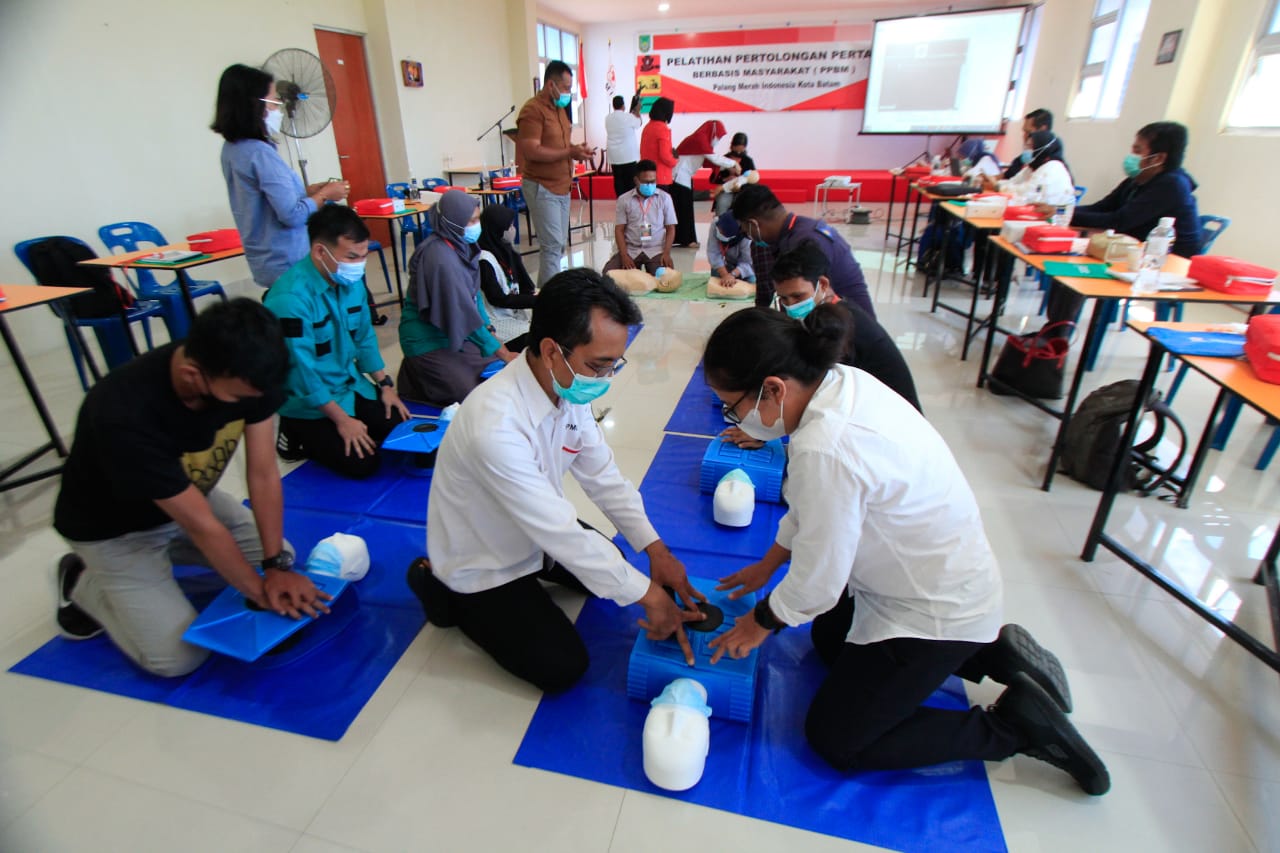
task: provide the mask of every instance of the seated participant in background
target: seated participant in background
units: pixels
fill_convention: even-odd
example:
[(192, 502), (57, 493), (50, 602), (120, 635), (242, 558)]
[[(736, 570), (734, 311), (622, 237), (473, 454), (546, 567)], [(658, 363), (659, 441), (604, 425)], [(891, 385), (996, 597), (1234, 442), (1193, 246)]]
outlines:
[[(1041, 131), (1048, 132), (1052, 131), (1053, 115), (1049, 110), (1041, 108), (1029, 112), (1024, 118), (1022, 125), (1022, 132), (1024, 140), (1032, 134)], [(1003, 173), (1003, 178), (1009, 180), (1015, 177), (1022, 169), (1027, 161), (1019, 158), (1014, 158)]]
[[(1170, 252), (1187, 258), (1199, 253), (1203, 238), (1194, 191), (1197, 183), (1182, 167), (1188, 141), (1188, 128), (1176, 122), (1162, 121), (1146, 125), (1137, 132), (1129, 155), (1124, 158), (1125, 179), (1100, 201), (1075, 208), (1071, 222), (1073, 226), (1095, 229), (1111, 229), (1143, 242), (1162, 217), (1174, 217), (1176, 236)], [(1084, 297), (1054, 283), (1046, 312), (1049, 322), (1064, 320), (1076, 321), (1083, 305)]]
[[(702, 618), (693, 601), (703, 597), (690, 586), (683, 565), (669, 551), (648, 520), (637, 489), (621, 475), (589, 405), (608, 390), (610, 379), (623, 364), (629, 326), (643, 319), (633, 300), (609, 279), (589, 269), (572, 269), (559, 274), (541, 288), (534, 306), (529, 345), (522, 356), (471, 394), (454, 418), (439, 451), (428, 504), (427, 545), (430, 560), (415, 560), (408, 571), (408, 584), (420, 600), (429, 621), (440, 627), (457, 626), (507, 671), (547, 692), (566, 689), (581, 677), (588, 667), (588, 650), (569, 619), (539, 581), (547, 580), (615, 601), (618, 605), (642, 604), (647, 619), (640, 621), (653, 639), (665, 639), (675, 632), (690, 664), (693, 660), (681, 621)], [(573, 503), (565, 496), (564, 477), (570, 473), (635, 550), (649, 555), (649, 578), (632, 567), (603, 535), (580, 524)], [(689, 610), (680, 610), (662, 587), (673, 587)]]
[(670, 254), (677, 228), (677, 217), (671, 196), (657, 185), (657, 165), (652, 160), (641, 160), (637, 164), (633, 188), (618, 197), (615, 219), (615, 242), (618, 249), (604, 266), (604, 271), (641, 268), (653, 275), (659, 267), (675, 267)]
[(480, 283), (487, 313), (495, 334), (512, 353), (517, 352), (524, 347), (523, 335), (528, 331), (529, 315), (536, 293), (534, 284), (509, 238), (517, 213), (506, 205), (492, 204), (483, 209), (480, 216), (481, 233), (476, 245), (480, 248), (479, 261)]
[(769, 306), (773, 300), (772, 267), (777, 256), (811, 239), (823, 252), (831, 265), (828, 275), (833, 290), (843, 298), (852, 301), (874, 318), (875, 313), (862, 271), (848, 243), (823, 221), (789, 213), (765, 184), (753, 184), (743, 188), (734, 200), (731, 211), (743, 234), (751, 241), (752, 263), (756, 276), (756, 306)]
[[(835, 363), (844, 346), (845, 322), (835, 306), (821, 306), (801, 322), (757, 307), (732, 314), (710, 335), (703, 361), (707, 383), (723, 402), (726, 417), (760, 440), (791, 436), (785, 493), (789, 505), (772, 546), (761, 560), (721, 580), (737, 596), (762, 589), (785, 561), (790, 565), (780, 582), (729, 630), (712, 641), (714, 663), (725, 653), (740, 660), (779, 630), (811, 623), (812, 644), (829, 671), (811, 701), (804, 725), (807, 739), (817, 754), (839, 771), (906, 769), (962, 760), (1000, 761), (1022, 752), (1067, 771), (1088, 794), (1101, 795), (1111, 786), (1107, 769), (1068, 719), (1071, 691), (1058, 659), (1018, 625), (1002, 625), (1002, 581), (973, 492), (942, 437), (898, 395), (863, 371)], [(975, 682), (985, 677), (1009, 686), (992, 707), (949, 710), (923, 704), (953, 673)]]
[(291, 361), (285, 402), (280, 409), (280, 454), (287, 459), (309, 458), (345, 476), (364, 479), (379, 468), (381, 442), (395, 425), (409, 416), (384, 365), (365, 298), (364, 281), (369, 231), (358, 215), (349, 207), (332, 205), (323, 207), (308, 220), (311, 253), (288, 269), (271, 287), (263, 302), (280, 320)]
[(410, 286), (406, 294), (399, 329), (399, 338), (404, 357), (397, 378), (406, 396), (442, 407), (462, 400), (481, 382), (480, 373), (497, 358), (507, 362), (515, 357), (490, 330), (480, 303), (479, 237), (481, 232), (479, 202), (461, 189), (444, 192), (431, 213), (433, 232), (415, 251), (409, 264)]
[[(748, 138), (746, 133), (738, 132), (732, 136), (729, 152), (724, 156), (738, 164), (737, 174), (744, 174), (757, 168), (753, 159), (747, 153)], [(716, 192), (713, 188), (713, 217), (717, 217), (728, 211), (736, 193), (727, 191)], [(735, 170), (721, 168), (713, 170), (711, 180), (712, 186), (722, 186), (735, 175)]]
[(755, 283), (756, 277), (751, 261), (751, 245), (742, 234), (737, 222), (728, 211), (712, 221), (707, 246), (707, 259), (713, 274), (722, 280), (725, 287), (731, 287), (736, 279)]
[(995, 178), (1001, 176), (1001, 168), (995, 156), (987, 150), (984, 140), (977, 138), (971, 138), (961, 143), (956, 154), (961, 158), (962, 173), (965, 181), (980, 185), (984, 179)]
[[(54, 526), (72, 549), (58, 564), (60, 602), (56, 619), (65, 637), (85, 640), (105, 631), (115, 645), (140, 667), (162, 677), (182, 676), (196, 669), (210, 653), (183, 641), (182, 636), (197, 614), (171, 573), (174, 562), (207, 566), (256, 605), (296, 618), (326, 612), (325, 598), (304, 575), (290, 571), (294, 554), (283, 538), (282, 490), (274, 454), (273, 415), (283, 398), (289, 358), (277, 319), (255, 300), (241, 298), (211, 306), (196, 317), (185, 340), (159, 347), (110, 372), (89, 391), (82, 403), (54, 511)], [(216, 486), (242, 439), (245, 446), (249, 508)]]
[(675, 246), (698, 248), (693, 200), (693, 177), (706, 165), (728, 170), (731, 175), (740, 174), (741, 169), (735, 161), (715, 153), (715, 147), (726, 132), (723, 124), (715, 120), (705, 122), (679, 144), (675, 150), (678, 160), (673, 170), (672, 185), (668, 188), (674, 200), (678, 223), (675, 238)]
[[(1015, 195), (1015, 200), (1021, 197), (1024, 203), (1041, 203), (1054, 210), (1058, 206), (1075, 204), (1075, 192), (1073, 180), (1064, 160), (1062, 143), (1051, 131), (1037, 131), (1024, 138), (1025, 147), (1022, 160), (1024, 164), (1010, 181), (1000, 186)], [(990, 177), (985, 182), (990, 186)]]

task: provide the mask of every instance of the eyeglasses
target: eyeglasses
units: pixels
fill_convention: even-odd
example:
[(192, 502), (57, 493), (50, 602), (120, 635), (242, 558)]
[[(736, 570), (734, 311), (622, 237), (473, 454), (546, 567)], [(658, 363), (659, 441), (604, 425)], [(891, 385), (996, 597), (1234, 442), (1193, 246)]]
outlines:
[[(615, 376), (626, 364), (628, 360), (624, 357), (604, 367), (599, 367), (588, 363), (584, 366), (597, 378), (605, 378)], [(572, 371), (573, 367), (569, 363), (569, 353), (557, 343), (557, 347), (561, 353), (563, 359)]]
[(736, 414), (736, 409), (743, 401), (749, 397), (750, 392), (746, 391), (732, 404), (722, 404), (722, 414), (725, 420), (736, 427), (742, 423), (743, 417)]

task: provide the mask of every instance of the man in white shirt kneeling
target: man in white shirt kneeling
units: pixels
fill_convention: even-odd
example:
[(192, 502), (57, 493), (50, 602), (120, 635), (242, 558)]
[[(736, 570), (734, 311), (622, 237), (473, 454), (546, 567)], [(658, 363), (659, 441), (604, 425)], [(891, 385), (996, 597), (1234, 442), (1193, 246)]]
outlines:
[[(439, 627), (457, 626), (510, 673), (548, 692), (567, 689), (586, 672), (589, 653), (568, 617), (554, 602), (539, 581), (556, 582), (625, 606), (639, 602), (646, 612), (640, 624), (654, 640), (676, 635), (690, 665), (694, 661), (682, 623), (703, 618), (695, 603), (704, 597), (691, 587), (683, 565), (670, 552), (646, 517), (641, 497), (633, 485), (622, 476), (592, 414), (590, 403), (607, 391), (611, 377), (623, 366), (629, 326), (642, 320), (635, 302), (609, 279), (587, 268), (558, 273), (540, 290), (534, 305), (526, 352), (470, 394), (454, 418), (438, 452), (428, 505), (427, 542), (429, 557), (413, 561), (407, 579), (431, 622)], [(615, 546), (597, 531), (581, 524), (562, 484), (568, 472), (634, 548), (649, 556), (649, 577), (629, 565)], [(663, 587), (673, 587), (687, 609), (681, 610)]]

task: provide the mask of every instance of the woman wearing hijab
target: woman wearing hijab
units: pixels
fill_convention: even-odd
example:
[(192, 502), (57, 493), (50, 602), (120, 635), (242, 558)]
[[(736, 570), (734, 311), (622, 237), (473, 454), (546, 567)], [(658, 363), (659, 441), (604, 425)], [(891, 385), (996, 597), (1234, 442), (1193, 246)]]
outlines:
[(696, 236), (694, 216), (692, 181), (695, 174), (707, 163), (728, 171), (732, 175), (741, 174), (741, 169), (738, 163), (726, 157), (714, 153), (715, 144), (727, 133), (724, 126), (719, 120), (710, 120), (701, 125), (681, 142), (675, 150), (678, 160), (673, 170), (671, 185), (663, 188), (671, 195), (676, 208), (677, 222), (674, 245), (697, 249), (699, 245)]
[(485, 306), (496, 336), (505, 342), (507, 349), (514, 353), (523, 350), (530, 321), (530, 314), (535, 298), (535, 287), (519, 255), (507, 237), (517, 215), (515, 211), (503, 205), (489, 205), (480, 214), (481, 233), (477, 244), (480, 249), (479, 262), (480, 284)]
[(974, 184), (980, 184), (984, 178), (996, 179), (1001, 175), (1002, 171), (1000, 166), (994, 155), (988, 152), (982, 139), (972, 138), (961, 143), (957, 153), (961, 160), (962, 173), (965, 181)]
[(1007, 184), (1007, 188), (1017, 196), (1022, 196), (1030, 203), (1041, 203), (1055, 206), (1075, 204), (1075, 193), (1073, 180), (1063, 158), (1063, 146), (1052, 131), (1042, 130), (1024, 136), (1025, 148), (1021, 155), (1024, 166)]
[(411, 284), (404, 303), (398, 335), (404, 357), (397, 379), (403, 397), (442, 406), (461, 401), (480, 381), (480, 373), (498, 357), (507, 362), (515, 357), (491, 332), (480, 301), (479, 240), (481, 230), (478, 201), (464, 191), (452, 190), (443, 194), (431, 213), (433, 232), (415, 251), (409, 266)]

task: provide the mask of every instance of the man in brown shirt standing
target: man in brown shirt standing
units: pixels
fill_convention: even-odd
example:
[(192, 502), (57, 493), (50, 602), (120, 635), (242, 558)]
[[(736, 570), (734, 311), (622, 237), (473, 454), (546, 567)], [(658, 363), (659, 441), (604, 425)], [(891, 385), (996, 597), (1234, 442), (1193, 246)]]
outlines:
[(596, 152), (584, 144), (573, 144), (570, 140), (571, 123), (565, 109), (572, 99), (573, 73), (566, 63), (555, 59), (547, 65), (542, 89), (522, 106), (517, 121), (517, 148), (522, 161), (522, 191), (531, 214), (540, 249), (539, 285), (544, 284), (559, 271), (569, 232), (570, 194), (573, 176), (573, 162), (590, 160)]

